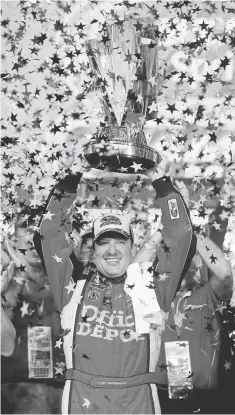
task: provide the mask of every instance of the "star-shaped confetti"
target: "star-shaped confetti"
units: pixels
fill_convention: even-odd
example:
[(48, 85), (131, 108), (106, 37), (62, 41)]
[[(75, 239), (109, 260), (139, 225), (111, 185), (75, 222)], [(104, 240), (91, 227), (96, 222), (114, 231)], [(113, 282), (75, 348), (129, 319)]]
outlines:
[(57, 263), (63, 263), (62, 258), (58, 257), (56, 253), (54, 256), (51, 257), (55, 259)]
[(74, 292), (76, 283), (74, 283), (74, 282), (70, 280), (69, 284), (66, 286), (64, 287), (67, 289), (67, 293), (70, 294), (70, 292)]
[(29, 315), (29, 309), (28, 311), (29, 305), (29, 303), (28, 303), (24, 301), (23, 300), (23, 304), (21, 308), (20, 309), (22, 318), (26, 316), (27, 315)]
[(63, 343), (61, 337), (57, 342), (56, 340), (55, 348), (60, 348)]
[(55, 214), (50, 212), (49, 210), (46, 214), (43, 214), (43, 220), (49, 219), (47, 220), (52, 220), (52, 218)]
[(166, 278), (167, 280), (170, 276), (165, 273), (163, 274), (159, 274), (159, 281), (166, 281)]
[(224, 365), (224, 367), (226, 371), (231, 369), (231, 362), (226, 361)]
[(138, 170), (143, 170), (142, 165), (143, 164), (139, 164), (134, 162), (133, 163), (131, 166), (132, 169), (136, 172), (140, 171)]
[(89, 407), (91, 404), (91, 402), (86, 398), (84, 398), (84, 403), (81, 405), (84, 407), (89, 408)]
[(63, 375), (63, 371), (64, 371), (63, 367), (56, 366), (54, 367), (55, 371), (55, 375), (59, 374)]

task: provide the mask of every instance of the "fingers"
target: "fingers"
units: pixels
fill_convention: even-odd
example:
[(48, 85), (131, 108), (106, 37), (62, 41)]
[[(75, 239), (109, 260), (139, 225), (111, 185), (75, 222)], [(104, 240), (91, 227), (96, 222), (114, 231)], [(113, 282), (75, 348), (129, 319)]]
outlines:
[(5, 291), (7, 288), (10, 282), (13, 278), (15, 270), (15, 267), (13, 259), (9, 264), (7, 268), (1, 273), (1, 293)]
[(161, 229), (163, 225), (162, 226), (161, 216), (159, 216), (156, 223), (156, 227), (157, 229)]
[(180, 181), (176, 180), (175, 183), (177, 186), (179, 190), (184, 189), (188, 192), (188, 190), (184, 182), (182, 181)]
[(27, 265), (26, 261), (22, 259), (18, 258), (18, 257), (16, 253), (11, 245), (9, 240), (6, 237), (5, 242), (5, 244), (7, 252), (10, 257), (14, 262), (14, 264), (18, 267), (20, 267), (22, 265)]
[(82, 239), (81, 235), (74, 229), (73, 229), (72, 233), (70, 235), (74, 242), (77, 247), (79, 247), (81, 245)]
[(175, 183), (179, 190), (180, 190), (182, 186), (182, 182), (181, 182), (177, 180), (175, 180)]
[(75, 203), (75, 206), (77, 202), (78, 204), (83, 203), (86, 201), (88, 190), (85, 182), (81, 179), (81, 180), (78, 186), (77, 190), (77, 194), (74, 205)]
[(170, 168), (170, 164), (168, 160), (164, 158), (164, 160), (163, 158), (159, 164), (158, 163), (157, 169), (162, 171), (164, 173), (162, 174), (166, 174), (169, 170)]
[[(83, 173), (83, 179), (88, 180), (104, 179), (108, 179), (106, 180), (109, 181), (113, 179), (121, 179), (123, 178), (123, 174), (122, 173), (105, 171), (97, 169), (93, 169), (93, 168)], [(131, 175), (125, 174), (125, 177), (128, 181), (128, 176), (133, 177), (133, 175)]]
[(7, 252), (3, 249), (2, 248), (1, 257), (0, 272), (6, 268), (9, 264), (11, 260), (10, 259), (9, 254), (8, 256)]
[(182, 180), (181, 182), (177, 180), (176, 179), (175, 183), (178, 189), (183, 197), (185, 202), (188, 207), (189, 207), (189, 192), (184, 182)]

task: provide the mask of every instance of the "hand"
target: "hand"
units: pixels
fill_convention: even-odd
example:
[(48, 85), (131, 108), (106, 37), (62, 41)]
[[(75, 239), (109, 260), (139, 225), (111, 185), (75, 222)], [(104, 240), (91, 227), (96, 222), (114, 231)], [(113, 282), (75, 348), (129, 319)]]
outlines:
[(189, 207), (189, 203), (190, 201), (189, 196), (189, 192), (184, 182), (182, 181), (180, 181), (176, 180), (175, 183), (185, 202), (187, 206), (188, 207)]
[(120, 179), (120, 183), (121, 182), (123, 178), (124, 176), (127, 181), (133, 179), (133, 174), (129, 174), (125, 173), (125, 177), (122, 173), (109, 171), (107, 171), (93, 168), (83, 173), (83, 179), (86, 180), (92, 181), (99, 180), (103, 180), (110, 183), (111, 180)]
[(81, 175), (82, 175), (86, 172), (88, 172), (90, 168), (89, 164), (85, 158), (81, 159), (83, 160), (77, 159), (77, 163), (73, 163), (73, 165), (70, 170), (71, 170), (71, 173), (67, 174), (64, 178), (60, 179), (59, 180), (56, 185), (56, 189), (64, 191), (68, 193), (76, 193), (78, 185), (79, 185), (81, 179)]
[(164, 159), (162, 159), (160, 163), (156, 163), (153, 169), (151, 169), (145, 172), (145, 174), (151, 179), (152, 183), (153, 181), (162, 177), (167, 173), (168, 173), (170, 168), (170, 164), (168, 160)]
[(88, 170), (91, 168), (85, 157), (84, 152), (84, 148), (90, 141), (90, 137), (81, 137), (71, 146), (70, 153), (67, 152), (65, 157), (64, 157), (60, 159), (60, 164), (63, 170), (71, 169), (72, 174), (83, 173), (83, 172)]
[(10, 282), (13, 278), (15, 271), (15, 265), (12, 259), (6, 268), (1, 272), (1, 294), (5, 292)]
[(18, 269), (21, 265), (26, 266), (27, 264), (26, 260), (23, 257), (23, 255), (19, 256), (17, 255), (15, 250), (10, 240), (9, 241), (7, 237), (4, 239), (4, 243), (3, 245), (4, 249), (9, 257), (12, 259), (17, 268), (18, 266)]
[(0, 268), (0, 272), (1, 274), (3, 270), (6, 269), (6, 268), (9, 264), (11, 260), (9, 256), (6, 251), (5, 251), (2, 246), (1, 251), (1, 261)]

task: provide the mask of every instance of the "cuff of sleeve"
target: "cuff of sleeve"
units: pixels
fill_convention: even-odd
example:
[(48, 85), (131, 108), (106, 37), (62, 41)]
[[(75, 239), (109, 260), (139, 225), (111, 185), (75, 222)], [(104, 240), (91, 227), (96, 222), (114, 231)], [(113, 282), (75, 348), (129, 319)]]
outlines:
[(82, 175), (82, 173), (78, 173), (75, 175), (70, 174), (63, 179), (61, 179), (59, 180), (57, 185), (56, 186), (57, 189), (62, 190), (69, 193), (76, 193), (76, 190), (79, 183), (81, 179)]
[(170, 177), (164, 177), (157, 179), (152, 182), (152, 185), (156, 192), (158, 198), (162, 198), (167, 196), (171, 193), (175, 191), (175, 189), (172, 184)]

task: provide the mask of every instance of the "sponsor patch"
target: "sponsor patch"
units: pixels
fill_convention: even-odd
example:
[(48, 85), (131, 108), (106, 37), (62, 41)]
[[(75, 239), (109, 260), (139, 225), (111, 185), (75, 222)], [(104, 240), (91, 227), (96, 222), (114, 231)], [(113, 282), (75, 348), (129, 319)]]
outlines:
[(97, 291), (90, 290), (88, 294), (88, 298), (92, 301), (95, 301), (99, 299), (100, 297), (100, 293)]
[(28, 360), (29, 374), (29, 378), (53, 378), (53, 363), (51, 327), (33, 326), (32, 328), (28, 327)]
[(101, 276), (97, 275), (95, 275), (92, 280), (91, 287), (97, 289), (104, 291), (105, 291), (106, 287), (105, 281)]
[(168, 201), (168, 206), (171, 220), (172, 219), (179, 219), (180, 217), (177, 201), (176, 199), (171, 199), (169, 200)]
[(192, 378), (193, 373), (192, 372), (190, 356), (189, 347), (189, 341), (174, 341), (172, 342), (165, 342), (165, 348), (166, 362), (168, 381), (168, 390), (170, 399), (178, 399), (189, 398), (191, 394), (193, 389)]
[(105, 295), (103, 299), (103, 305), (108, 308), (112, 309), (112, 305), (111, 296)]
[(112, 225), (121, 226), (122, 224), (121, 220), (118, 217), (110, 215), (109, 216), (105, 216), (105, 217), (101, 219), (100, 224), (100, 228), (102, 228), (104, 226)]

